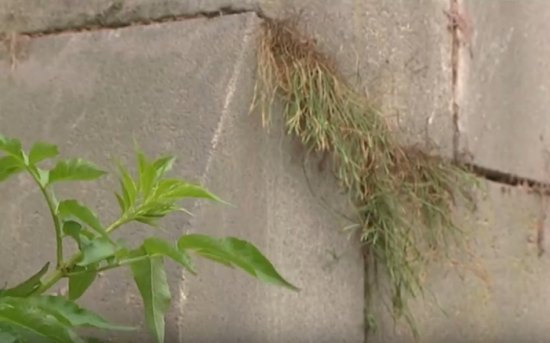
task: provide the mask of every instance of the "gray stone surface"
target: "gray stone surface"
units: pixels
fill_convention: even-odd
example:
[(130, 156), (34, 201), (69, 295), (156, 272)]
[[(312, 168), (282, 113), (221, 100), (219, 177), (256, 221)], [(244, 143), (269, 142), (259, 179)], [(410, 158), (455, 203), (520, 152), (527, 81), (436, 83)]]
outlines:
[(487, 167), (548, 182), (550, 181), (550, 117), (547, 112), (550, 105), (550, 63), (548, 57), (550, 53), (550, 43), (547, 38), (550, 23), (547, 19), (550, 14), (550, 2), (542, 0), (526, 1), (465, 1), (465, 7), (474, 26), (474, 32), (471, 43), (474, 58), (470, 59), (466, 52), (462, 55), (461, 74), (460, 124), (461, 130), (461, 149), (472, 154), (474, 163)]
[[(421, 337), (420, 342), (547, 342), (550, 334), (550, 298), (548, 291), (550, 276), (548, 269), (550, 258), (547, 252), (538, 258), (537, 238), (539, 230), (548, 230), (548, 224), (544, 219), (549, 210), (548, 200), (528, 193), (522, 188), (512, 188), (488, 182), (485, 191), (479, 193), (477, 213), (470, 215), (462, 214), (468, 234), (468, 254), (456, 255), (453, 263), (432, 268), (426, 275), (426, 284), (430, 293), (412, 304)], [(395, 327), (387, 317), (372, 338), (373, 342), (415, 342), (402, 325)], [(548, 243), (543, 240), (542, 246), (547, 249)]]
[(363, 93), (376, 103), (380, 104), (385, 114), (399, 131), (398, 135), (406, 145), (417, 144), (445, 156), (451, 156), (453, 131), (451, 111), (452, 88), (450, 62), (451, 39), (447, 27), (447, 20), (443, 12), (449, 5), (448, 1), (436, 0), (363, 1), (349, 0), (338, 1), (326, 0), (287, 1), (303, 11), (304, 24), (315, 37), (326, 52), (335, 58), (345, 77)]
[[(149, 21), (174, 16), (198, 15), (202, 12), (215, 12), (222, 9), (228, 9), (236, 11), (250, 11), (258, 8), (257, 1), (249, 0), (161, 0), (157, 1), (141, 0), (94, 0), (82, 2), (59, 0), (1, 0), (0, 5), (0, 32), (37, 32), (52, 31), (90, 26), (120, 25), (137, 21)], [(266, 0), (267, 4), (271, 0)]]
[(0, 4), (0, 33), (48, 31), (86, 26), (114, 25), (136, 21), (147, 21), (174, 16), (194, 15), (226, 9), (241, 11), (255, 11), (271, 17), (281, 17), (300, 14), (304, 25), (317, 40), (327, 53), (335, 58), (345, 77), (361, 92), (365, 92), (375, 102), (379, 103), (386, 114), (400, 131), (400, 136), (405, 144), (419, 144), (445, 156), (451, 156), (453, 132), (450, 107), (451, 103), (450, 38), (447, 30), (447, 20), (442, 11), (449, 6), (448, 1), (438, 0), (361, 1), (357, 0), (177, 0), (94, 0), (79, 4), (60, 0), (51, 0), (45, 5), (41, 0), (3, 0)]
[[(182, 280), (181, 270), (170, 264), (169, 272), (174, 300), (168, 323), (167, 342), (224, 341), (334, 341), (359, 342), (363, 340), (362, 263), (358, 252), (338, 229), (347, 223), (323, 206), (318, 194), (345, 207), (333, 184), (324, 182), (331, 176), (311, 174), (314, 196), (307, 185), (296, 146), (284, 138), (279, 122), (268, 135), (259, 127), (260, 119), (248, 113), (253, 85), (255, 37), (260, 20), (253, 14), (220, 17), (210, 20), (197, 19), (112, 30), (58, 34), (18, 42), (17, 55), (2, 45), (0, 52), (0, 95), (0, 131), (4, 134), (21, 138), (28, 144), (39, 139), (59, 144), (65, 156), (81, 156), (104, 166), (111, 166), (110, 157), (131, 161), (134, 137), (149, 154), (172, 153), (178, 156), (175, 175), (204, 183), (235, 207), (196, 203), (188, 205), (197, 214), (191, 223), (187, 217), (176, 216), (164, 222), (164, 235), (173, 238), (189, 231), (209, 232), (213, 234), (243, 236), (252, 241), (270, 257), (281, 272), (303, 290), (297, 293), (262, 284), (241, 272), (200, 263), (200, 277)], [(18, 176), (0, 185), (1, 232), (0, 249), (0, 274), (3, 282), (14, 284), (52, 258), (53, 241), (44, 204), (27, 178)], [(110, 273), (104, 275), (83, 299), (83, 303), (118, 322), (144, 325), (140, 301), (129, 272), (121, 275)], [(106, 222), (116, 219), (116, 203), (108, 190), (117, 184), (111, 176), (96, 184), (80, 184), (58, 188), (62, 197), (78, 197), (100, 213)], [(147, 335), (142, 332), (113, 335), (115, 342), (148, 342)], [(147, 232), (142, 226), (135, 226), (122, 236), (134, 243)]]
[[(315, 168), (304, 174), (300, 144), (286, 137), (282, 129), (282, 122), (278, 119), (267, 136), (263, 131), (257, 117), (244, 115), (250, 93), (239, 93), (235, 103), (237, 110), (228, 112), (212, 162), (205, 177), (210, 188), (215, 189), (236, 207), (201, 206), (194, 210), (196, 215), (192, 228), (214, 234), (233, 234), (245, 236), (266, 249), (268, 255), (292, 282), (302, 289), (299, 293), (262, 285), (238, 272), (215, 266), (208, 262), (199, 264), (200, 275), (185, 282), (183, 290), (188, 296), (181, 306), (182, 312), (181, 332), (183, 342), (363, 342), (363, 282), (362, 261), (358, 247), (339, 230), (349, 224), (336, 213), (346, 209), (346, 196), (340, 195), (331, 175), (318, 175)], [(252, 75), (248, 74), (244, 84), (250, 84)]]

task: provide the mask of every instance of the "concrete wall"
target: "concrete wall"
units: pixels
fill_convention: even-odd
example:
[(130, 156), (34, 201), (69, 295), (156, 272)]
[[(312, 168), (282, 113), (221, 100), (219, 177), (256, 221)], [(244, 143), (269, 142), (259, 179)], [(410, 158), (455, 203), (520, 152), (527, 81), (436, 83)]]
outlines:
[[(130, 162), (134, 136), (150, 154), (172, 153), (177, 156), (176, 174), (204, 184), (236, 207), (197, 203), (188, 205), (196, 217), (173, 217), (165, 221), (166, 235), (173, 238), (190, 231), (244, 237), (259, 246), (286, 277), (303, 290), (296, 293), (263, 284), (238, 271), (225, 269), (209, 263), (199, 263), (200, 276), (191, 278), (172, 265), (169, 271), (174, 300), (168, 323), (167, 342), (230, 342), (333, 341), (361, 342), (363, 338), (363, 280), (361, 258), (356, 245), (338, 230), (348, 224), (335, 214), (326, 210), (319, 196), (338, 200), (345, 205), (345, 196), (334, 197), (338, 189), (328, 176), (309, 171), (315, 194), (308, 188), (299, 144), (288, 140), (279, 122), (269, 134), (262, 129), (260, 115), (248, 114), (254, 84), (256, 43), (260, 20), (255, 13), (242, 13), (210, 19), (200, 18), (85, 32), (65, 32), (18, 40), (15, 54), (2, 44), (0, 91), (2, 112), (0, 127), (4, 134), (21, 138), (28, 144), (38, 139), (58, 143), (66, 156), (81, 156), (108, 167), (111, 156), (119, 156)], [(44, 204), (27, 178), (19, 176), (1, 185), (2, 229), (0, 274), (4, 283), (13, 284), (38, 268), (52, 255), (54, 244)], [(82, 302), (111, 319), (123, 323), (144, 325), (140, 300), (129, 274), (105, 273)], [(109, 221), (115, 218), (117, 206), (109, 190), (117, 183), (110, 177), (96, 185), (86, 184), (58, 189), (64, 198), (76, 196), (87, 202)], [(115, 342), (147, 341), (144, 332), (113, 335)], [(123, 235), (134, 243), (147, 232), (136, 225)]]
[[(485, 182), (476, 197), (477, 210), (472, 213), (459, 208), (457, 214), (468, 234), (468, 251), (454, 255), (451, 264), (430, 267), (425, 276), (426, 296), (412, 303), (422, 342), (547, 342), (550, 334), (548, 283), (550, 258), (545, 250), (548, 246), (545, 236), (547, 229), (548, 197), (535, 194), (527, 187)], [(547, 139), (550, 126), (547, 67), (550, 46), (547, 40), (547, 18), (550, 5), (547, 1), (456, 1), (458, 11), (451, 15), (458, 25), (458, 48), (454, 68), (456, 76), (452, 97), (456, 103), (458, 145), (453, 146), (459, 156), (479, 166), (501, 173), (503, 182), (515, 180), (519, 177), (530, 178), (542, 183), (550, 181), (548, 152), (550, 147)], [(393, 325), (380, 302), (377, 308), (383, 320), (371, 339), (375, 342), (415, 342), (404, 325)], [(453, 44), (450, 36), (447, 44)]]
[[(401, 131), (403, 141), (448, 157), (456, 153), (469, 156), (474, 164), (548, 183), (547, 159), (550, 118), (545, 113), (547, 94), (545, 71), (547, 53), (545, 15), (550, 8), (545, 0), (519, 1), (377, 0), (193, 0), (96, 0), (80, 3), (57, 0), (4, 0), (0, 2), (0, 32), (4, 33), (4, 44), (0, 46), (0, 132), (30, 142), (43, 139), (59, 144), (67, 156), (82, 156), (108, 167), (110, 155), (130, 160), (134, 136), (149, 153), (174, 153), (178, 158), (176, 174), (202, 183), (237, 207), (232, 208), (198, 202), (188, 205), (196, 217), (170, 218), (166, 223), (169, 238), (190, 231), (247, 237), (263, 249), (285, 276), (304, 290), (297, 294), (261, 284), (240, 273), (201, 262), (199, 277), (184, 276), (172, 265), (169, 274), (175, 299), (168, 323), (167, 341), (363, 342), (363, 268), (357, 246), (338, 230), (348, 223), (326, 207), (350, 210), (331, 177), (305, 166), (300, 145), (285, 135), (278, 121), (268, 134), (261, 128), (258, 116), (248, 114), (254, 80), (256, 39), (262, 16), (278, 17), (301, 12), (304, 24), (325, 52), (333, 56), (345, 77), (359, 89), (378, 101)], [(523, 189), (490, 183), (478, 198), (478, 212), (461, 214), (471, 235), (471, 254), (457, 257), (453, 266), (434, 266), (426, 278), (431, 295), (414, 303), (422, 342), (459, 341), (542, 341), (548, 336), (547, 255), (538, 256), (536, 242), (545, 227), (546, 202)], [(18, 177), (0, 185), (0, 233), (0, 276), (11, 284), (39, 268), (51, 256), (53, 245), (44, 206), (27, 178)], [(82, 301), (113, 320), (143, 325), (140, 301), (129, 274), (117, 275), (106, 273)], [(110, 176), (96, 186), (86, 184), (60, 189), (64, 196), (80, 196), (106, 218), (115, 218), (114, 201), (107, 190), (115, 184)], [(380, 303), (380, 323), (373, 341), (412, 341), (402, 325), (395, 326)], [(451, 16), (459, 25), (460, 48), (453, 63), (453, 39), (445, 13), (456, 2), (460, 11)], [(118, 342), (147, 341), (143, 332), (111, 337)], [(125, 238), (137, 239), (146, 233), (136, 225)]]

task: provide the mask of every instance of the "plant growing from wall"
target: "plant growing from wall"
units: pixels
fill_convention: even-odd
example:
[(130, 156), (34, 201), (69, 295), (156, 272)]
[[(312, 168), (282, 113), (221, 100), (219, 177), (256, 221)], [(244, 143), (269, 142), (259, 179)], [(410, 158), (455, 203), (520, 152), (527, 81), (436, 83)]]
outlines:
[[(421, 269), (435, 255), (447, 252), (450, 243), (459, 242), (461, 231), (452, 218), (453, 203), (459, 198), (470, 200), (470, 191), (476, 183), (476, 179), (463, 168), (441, 158), (430, 156), (418, 149), (401, 146), (378, 109), (349, 86), (340, 76), (331, 60), (317, 49), (313, 40), (299, 31), (296, 20), (281, 20), (265, 19), (258, 49), (258, 74), (252, 110), (260, 108), (264, 125), (269, 125), (274, 100), (282, 103), (284, 120), (289, 134), (294, 134), (312, 151), (331, 156), (336, 175), (356, 206), (358, 215), (356, 227), (360, 229), (367, 265), (382, 265), (389, 278), (391, 302), (395, 319), (404, 316), (416, 336), (417, 332), (407, 302), (408, 298), (422, 293)], [(370, 281), (366, 288), (367, 296), (373, 296)], [(372, 281), (377, 277), (370, 272), (364, 277)]]
[[(138, 149), (137, 154), (137, 177), (132, 176), (128, 169), (119, 164), (120, 192), (115, 194), (120, 208), (120, 217), (109, 225), (105, 225), (91, 209), (75, 199), (58, 200), (53, 187), (61, 182), (97, 180), (106, 173), (93, 164), (82, 159), (58, 160), (51, 169), (44, 169), (42, 162), (56, 158), (58, 154), (58, 146), (45, 143), (35, 143), (28, 153), (24, 151), (20, 140), (0, 136), (0, 182), (20, 172), (27, 172), (40, 190), (46, 201), (55, 230), (56, 252), (56, 262), (53, 268), (47, 263), (36, 273), (16, 286), (0, 290), (0, 343), (43, 342), (68, 343), (89, 341), (78, 336), (77, 329), (86, 327), (115, 330), (128, 330), (132, 328), (111, 324), (97, 314), (80, 307), (76, 302), (94, 282), (99, 272), (125, 267), (130, 268), (144, 304), (146, 321), (150, 332), (157, 342), (163, 342), (165, 334), (165, 315), (170, 306), (171, 296), (164, 265), (165, 258), (173, 260), (192, 274), (196, 273), (190, 254), (195, 254), (230, 267), (236, 267), (265, 282), (297, 290), (279, 274), (269, 260), (252, 243), (233, 237), (218, 238), (200, 234), (189, 234), (181, 236), (175, 243), (153, 236), (147, 238), (137, 247), (130, 247), (123, 241), (114, 239), (112, 234), (123, 229), (126, 224), (138, 221), (155, 229), (160, 219), (174, 212), (186, 211), (177, 203), (187, 198), (204, 199), (220, 202), (219, 198), (202, 187), (166, 175), (172, 167), (175, 158), (167, 156), (152, 160)], [(68, 296), (50, 295), (46, 293), (62, 279), (68, 279)], [(75, 240), (79, 250), (67, 259), (64, 248), (66, 240)]]

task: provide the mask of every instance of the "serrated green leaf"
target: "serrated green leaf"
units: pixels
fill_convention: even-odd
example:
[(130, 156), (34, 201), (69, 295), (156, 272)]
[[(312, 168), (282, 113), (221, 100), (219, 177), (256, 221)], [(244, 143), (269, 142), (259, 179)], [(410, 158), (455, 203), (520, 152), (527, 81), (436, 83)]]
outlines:
[(24, 165), (20, 160), (13, 156), (9, 155), (10, 156), (5, 156), (0, 158), (0, 182), (6, 180), (11, 176), (16, 174), (24, 170)]
[[(158, 343), (163, 343), (165, 335), (165, 316), (169, 308), (171, 300), (171, 296), (165, 271), (162, 257), (152, 257), (132, 264), (131, 267), (136, 284), (143, 300), (146, 318), (149, 330)], [(142, 253), (147, 254), (144, 250)]]
[(140, 207), (140, 213), (146, 216), (160, 218), (174, 211), (178, 210), (178, 206), (170, 202), (153, 201), (149, 201), (145, 206)]
[(20, 341), (20, 336), (16, 333), (14, 329), (9, 326), (5, 324), (0, 322), (0, 342), (5, 343), (19, 343)]
[(165, 216), (170, 213), (178, 210), (179, 208), (171, 202), (165, 202), (149, 201), (148, 203), (140, 207), (137, 214), (135, 216), (135, 220), (154, 226), (155, 226), (157, 220)]
[(165, 198), (176, 200), (181, 200), (191, 198), (205, 199), (224, 203), (224, 201), (215, 195), (211, 193), (201, 186), (181, 181), (176, 184), (172, 185), (170, 189), (162, 194), (159, 194), (160, 197)]
[(79, 158), (78, 159), (74, 159), (59, 161), (54, 168), (50, 171), (49, 180), (49, 184), (62, 181), (85, 181), (97, 179), (106, 174), (106, 172), (101, 170), (92, 163)]
[(182, 180), (170, 178), (171, 179), (165, 179), (159, 180), (155, 193), (157, 197), (161, 196), (161, 195), (169, 192), (176, 188), (179, 184), (183, 182)]
[(225, 257), (215, 254), (212, 254), (207, 252), (203, 252), (199, 255), (202, 257), (209, 259), (213, 261), (224, 265), (228, 267), (232, 268), (234, 267), (233, 263), (229, 262)]
[(133, 207), (136, 201), (137, 191), (137, 187), (135, 182), (126, 168), (124, 168), (119, 162), (118, 167), (120, 176), (119, 177), (122, 192), (122, 196), (118, 196), (123, 200), (124, 205), (124, 209), (123, 213), (127, 211), (128, 209)]
[(65, 235), (74, 238), (79, 244), (80, 242), (80, 233), (82, 229), (82, 225), (79, 223), (75, 221), (69, 220), (63, 222), (63, 224), (62, 228)]
[(153, 227), (157, 227), (158, 225), (158, 219), (157, 217), (153, 217), (141, 216), (135, 218), (136, 221), (150, 226)]
[(134, 328), (112, 324), (97, 314), (88, 310), (82, 308), (72, 301), (60, 296), (43, 295), (35, 297), (28, 298), (28, 302), (32, 305), (38, 307), (47, 313), (55, 317), (60, 321), (74, 327), (89, 327), (112, 330), (133, 330)]
[(73, 238), (77, 242), (79, 249), (82, 249), (82, 246), (88, 244), (90, 240), (94, 239), (96, 237), (94, 233), (83, 228), (81, 224), (75, 221), (71, 220), (64, 220), (62, 226), (62, 230), (65, 236)]
[(33, 165), (38, 163), (44, 160), (55, 157), (59, 154), (58, 148), (56, 145), (40, 142), (36, 142), (32, 147), (29, 154), (29, 164)]
[[(80, 342), (71, 327), (33, 306), (28, 303), (28, 298), (2, 298), (0, 305), (0, 323), (4, 322), (19, 333), (25, 336), (36, 336), (31, 342), (45, 341), (43, 342), (70, 343)], [(12, 299), (17, 299), (20, 301), (14, 302)]]
[(118, 204), (121, 211), (121, 213), (125, 213), (129, 209), (128, 205), (125, 201), (124, 199), (120, 194), (116, 193), (115, 192), (115, 196)]
[(22, 149), (22, 145), (20, 141), (16, 139), (6, 137), (0, 134), (0, 151), (3, 151), (19, 159), (23, 162), (25, 162), (23, 158), (24, 154)]
[(138, 151), (137, 156), (138, 156), (138, 160), (139, 190), (143, 197), (143, 201), (147, 200), (152, 192), (156, 174), (153, 165), (149, 162), (147, 158), (143, 153)]
[(85, 292), (92, 284), (95, 280), (97, 276), (97, 271), (91, 271), (89, 272), (85, 272), (74, 275), (69, 276), (68, 286), (69, 286), (68, 292), (68, 296), (69, 300), (76, 300), (82, 296)]
[(66, 200), (61, 202), (58, 206), (58, 210), (61, 217), (65, 219), (69, 219), (73, 217), (77, 219), (88, 226), (99, 234), (106, 239), (112, 242), (108, 234), (97, 216), (93, 211), (77, 201), (78, 200)]
[(155, 170), (156, 178), (158, 181), (163, 175), (164, 177), (165, 173), (171, 170), (175, 161), (175, 157), (171, 156), (165, 156), (154, 161), (153, 166)]
[(21, 297), (25, 297), (29, 295), (41, 286), (41, 278), (45, 275), (48, 270), (50, 262), (47, 262), (40, 270), (25, 281), (12, 288), (7, 289), (2, 291), (2, 295), (5, 296)]
[(111, 241), (104, 238), (96, 238), (90, 242), (82, 248), (82, 253), (83, 257), (76, 265), (82, 266), (86, 266), (103, 260), (114, 255), (117, 250), (115, 246)]
[(144, 240), (143, 246), (148, 255), (153, 257), (161, 255), (162, 256), (168, 257), (181, 265), (193, 274), (196, 274), (195, 270), (190, 257), (185, 251), (178, 250), (176, 246), (162, 239), (156, 237), (152, 237)]
[(62, 229), (65, 236), (68, 236), (73, 238), (78, 244), (78, 245), (80, 249), (82, 244), (81, 239), (81, 235), (82, 225), (79, 223), (75, 221), (69, 220), (63, 222)]
[(181, 237), (178, 242), (178, 248), (182, 251), (191, 250), (204, 257), (224, 264), (238, 267), (262, 281), (295, 290), (300, 290), (284, 279), (276, 270), (270, 261), (253, 245), (249, 242), (232, 237), (222, 238), (217, 238), (205, 235), (197, 234), (189, 234)]
[(4, 336), (1, 334), (6, 334), (7, 336), (11, 336), (16, 338), (16, 340), (11, 342), (20, 343), (51, 343), (51, 340), (47, 339), (43, 337), (40, 337), (26, 330), (17, 329), (11, 326), (4, 322), (0, 321), (0, 342), (4, 343)]

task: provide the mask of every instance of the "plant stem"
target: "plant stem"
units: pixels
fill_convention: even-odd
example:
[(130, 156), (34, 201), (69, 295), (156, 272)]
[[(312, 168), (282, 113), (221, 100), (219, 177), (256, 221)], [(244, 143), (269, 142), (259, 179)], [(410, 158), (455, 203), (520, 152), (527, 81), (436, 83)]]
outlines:
[[(62, 277), (66, 276), (66, 273), (63, 268), (57, 268), (42, 284), (38, 289), (33, 292), (33, 294), (41, 294), (48, 290), (58, 282)], [(81, 257), (83, 253), (79, 252), (75, 253), (67, 263), (67, 266), (74, 266)]]
[(28, 166), (26, 168), (31, 175), (33, 179), (40, 189), (43, 195), (46, 200), (54, 225), (56, 236), (56, 266), (59, 270), (64, 264), (63, 258), (64, 259), (61, 224), (56, 212), (56, 202), (54, 198), (52, 193), (44, 186), (42, 184), (39, 178), (39, 173), (32, 168)]
[[(134, 258), (127, 259), (119, 262), (113, 265), (106, 266), (98, 269), (92, 271), (99, 272), (106, 271), (112, 269), (128, 265), (133, 263), (142, 261), (151, 258), (151, 255), (144, 255), (146, 256), (142, 256)], [(68, 273), (64, 275), (67, 276), (72, 276), (79, 275), (84, 273), (88, 273), (91, 271), (80, 271), (78, 272)]]
[(125, 215), (123, 213), (123, 216), (122, 216), (114, 222), (108, 227), (107, 227), (105, 231), (108, 233), (110, 233), (114, 231), (116, 229), (130, 221), (131, 221), (131, 219), (127, 219)]
[(60, 222), (56, 212), (56, 207), (55, 202), (52, 196), (46, 188), (41, 187), (42, 194), (43, 194), (47, 201), (51, 216), (54, 223), (55, 230), (56, 236), (56, 247), (57, 269), (63, 266), (64, 260), (63, 262), (64, 257), (62, 237), (62, 230)]
[[(42, 294), (48, 290), (56, 284), (61, 278), (66, 277), (70, 275), (75, 275), (65, 271), (70, 270), (79, 260), (82, 256), (82, 252), (77, 252), (63, 265), (58, 265), (55, 271), (50, 275), (46, 279), (38, 289), (33, 292), (33, 294)], [(111, 232), (122, 225), (128, 222), (130, 220), (121, 217), (110, 225), (106, 230), (107, 233)], [(110, 269), (105, 267), (97, 270), (98, 271)], [(63, 236), (59, 235), (60, 239)]]

